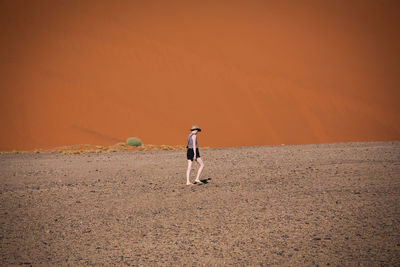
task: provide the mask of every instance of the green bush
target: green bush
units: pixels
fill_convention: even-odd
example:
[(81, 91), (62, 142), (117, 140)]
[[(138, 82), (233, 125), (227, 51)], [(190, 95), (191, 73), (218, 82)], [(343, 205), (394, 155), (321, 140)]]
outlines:
[(140, 139), (135, 137), (132, 137), (127, 139), (127, 143), (128, 145), (137, 147), (142, 145), (142, 143)]

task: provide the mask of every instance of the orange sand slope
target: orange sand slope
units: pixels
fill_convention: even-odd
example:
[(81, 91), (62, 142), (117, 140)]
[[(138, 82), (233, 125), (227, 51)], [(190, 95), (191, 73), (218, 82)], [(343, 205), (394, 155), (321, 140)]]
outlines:
[(132, 136), (140, 137), (144, 143), (183, 145), (189, 128), (195, 122), (204, 128), (199, 145), (219, 147), (223, 146), (293, 144), (347, 141), (400, 140), (400, 128), (399, 88), (400, 82), (400, 30), (397, 16), (400, 10), (398, 1), (165, 1), (11, 1), (0, 2), (0, 124), (2, 128), (0, 139), (0, 150), (47, 148), (58, 146), (84, 143), (102, 145), (112, 145)]

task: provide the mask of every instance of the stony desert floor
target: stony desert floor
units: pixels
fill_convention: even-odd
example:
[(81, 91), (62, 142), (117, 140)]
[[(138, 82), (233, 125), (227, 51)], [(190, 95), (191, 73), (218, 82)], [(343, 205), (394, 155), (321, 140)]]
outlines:
[(184, 151), (134, 151), (80, 154), (0, 154), (0, 225), (1, 265), (69, 265), (186, 266), (215, 265), (264, 266), (269, 265), (292, 266), (357, 266), (395, 266), (400, 264), (400, 142), (368, 142), (364, 143), (339, 143), (311, 145), (244, 147), (200, 150), (205, 166), (202, 178), (205, 183), (201, 185), (185, 186), (186, 160)]

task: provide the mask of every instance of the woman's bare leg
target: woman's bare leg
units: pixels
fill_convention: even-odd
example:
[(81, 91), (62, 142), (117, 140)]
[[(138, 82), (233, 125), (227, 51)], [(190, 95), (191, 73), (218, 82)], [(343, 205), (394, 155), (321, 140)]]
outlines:
[(190, 179), (190, 173), (192, 165), (192, 161), (190, 160), (188, 160), (188, 165), (186, 174), (187, 178), (187, 183), (185, 184), (189, 185), (193, 184), (191, 183), (189, 177)]
[(201, 182), (199, 179), (199, 178), (204, 167), (204, 164), (201, 158), (197, 158), (197, 161), (200, 165), (200, 167), (199, 167), (195, 181), (196, 182), (202, 183)]

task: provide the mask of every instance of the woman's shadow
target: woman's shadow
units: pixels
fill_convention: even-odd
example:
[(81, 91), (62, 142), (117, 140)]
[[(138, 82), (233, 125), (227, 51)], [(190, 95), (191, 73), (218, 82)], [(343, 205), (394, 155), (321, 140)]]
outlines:
[(209, 178), (204, 179), (200, 179), (200, 180), (202, 183), (203, 184), (208, 184), (210, 180), (211, 180), (213, 179), (209, 177)]

